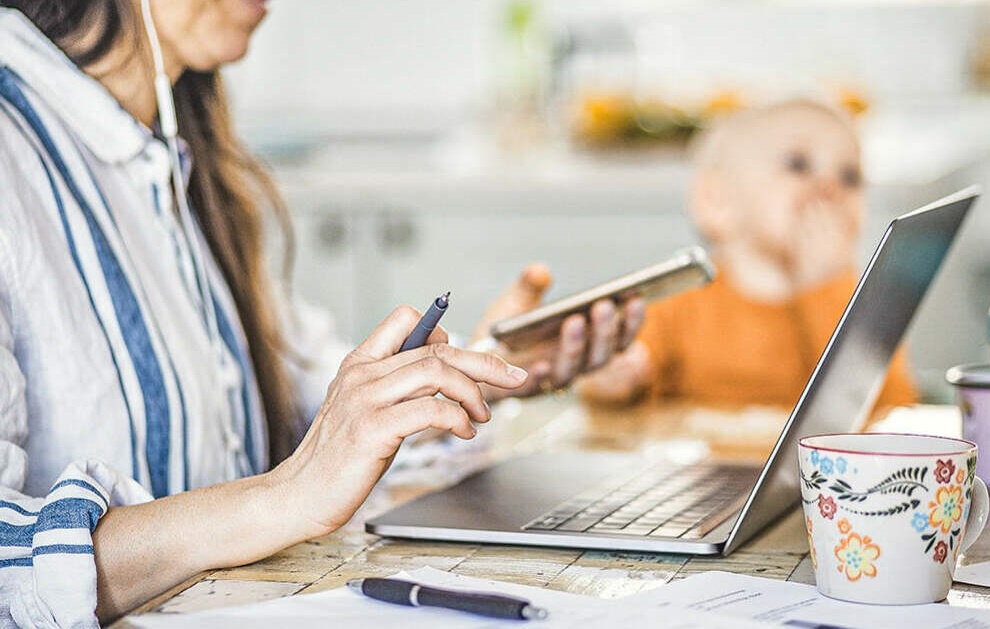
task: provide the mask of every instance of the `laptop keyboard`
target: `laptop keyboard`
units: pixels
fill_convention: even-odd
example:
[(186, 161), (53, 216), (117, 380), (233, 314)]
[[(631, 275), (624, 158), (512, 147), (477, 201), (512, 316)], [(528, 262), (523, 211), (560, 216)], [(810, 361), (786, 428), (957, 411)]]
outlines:
[(699, 539), (740, 508), (757, 478), (760, 468), (736, 465), (700, 464), (688, 466), (678, 466), (667, 463), (662, 466), (655, 466), (623, 478), (611, 478), (576, 495), (524, 526), (525, 530), (576, 532)]

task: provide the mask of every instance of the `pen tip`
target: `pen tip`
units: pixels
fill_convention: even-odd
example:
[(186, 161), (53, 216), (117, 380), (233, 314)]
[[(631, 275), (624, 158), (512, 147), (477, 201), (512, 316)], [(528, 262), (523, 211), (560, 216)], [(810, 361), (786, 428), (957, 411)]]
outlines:
[(527, 605), (522, 608), (521, 612), (523, 619), (541, 620), (547, 618), (549, 612), (544, 608), (538, 607), (531, 605)]
[(346, 582), (346, 586), (353, 591), (360, 593), (362, 592), (363, 579), (351, 579)]
[(449, 302), (449, 298), (452, 291), (447, 291), (439, 297), (437, 301), (443, 306), (446, 306)]

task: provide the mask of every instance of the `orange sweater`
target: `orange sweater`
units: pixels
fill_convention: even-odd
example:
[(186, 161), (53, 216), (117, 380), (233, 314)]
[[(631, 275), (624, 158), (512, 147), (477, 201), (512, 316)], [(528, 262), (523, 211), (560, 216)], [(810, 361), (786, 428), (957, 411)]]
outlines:
[[(721, 275), (707, 287), (652, 304), (638, 338), (648, 348), (656, 379), (650, 389), (655, 397), (674, 397), (703, 404), (739, 406), (751, 404), (774, 405), (790, 408), (796, 403), (855, 287), (855, 277), (850, 273), (798, 296), (793, 301), (777, 304), (755, 302), (740, 294)], [(917, 399), (916, 389), (908, 372), (906, 356), (902, 347), (895, 355), (874, 411), (883, 407), (915, 403)]]

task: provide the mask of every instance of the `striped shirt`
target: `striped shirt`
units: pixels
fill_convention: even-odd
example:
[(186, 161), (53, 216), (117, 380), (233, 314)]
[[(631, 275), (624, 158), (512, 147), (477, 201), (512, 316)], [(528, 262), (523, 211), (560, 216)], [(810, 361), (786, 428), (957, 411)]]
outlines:
[[(221, 342), (211, 344), (187, 240), (173, 210), (166, 146), (122, 108), (100, 84), (81, 72), (19, 12), (0, 8), (0, 626), (95, 626), (96, 580), (91, 534), (108, 506), (134, 503), (267, 470), (266, 425), (244, 334), (230, 293), (212, 257), (206, 256)], [(295, 330), (310, 339), (292, 346), (320, 348), (311, 373), (294, 372), (306, 410), (314, 410), (347, 347), (332, 338), (332, 327), (323, 322), (323, 329)], [(209, 251), (201, 234), (195, 232), (205, 253)]]

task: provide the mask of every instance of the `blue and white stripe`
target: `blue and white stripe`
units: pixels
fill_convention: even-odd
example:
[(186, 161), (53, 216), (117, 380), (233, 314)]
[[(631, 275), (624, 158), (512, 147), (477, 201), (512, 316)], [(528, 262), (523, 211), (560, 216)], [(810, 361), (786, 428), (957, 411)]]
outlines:
[[(189, 258), (187, 235), (175, 217), (166, 149), (95, 81), (78, 70), (17, 11), (0, 9), (0, 249), (0, 625), (95, 627), (96, 577), (92, 532), (107, 509), (255, 473), (267, 469), (267, 434), (250, 353), (233, 298), (213, 258), (206, 260), (220, 339), (211, 344)], [(307, 409), (315, 411), (348, 346), (335, 338), (329, 318), (292, 306), (292, 313), (274, 303), (293, 349), (318, 368), (290, 369)], [(201, 232), (188, 231), (208, 252)]]
[[(94, 612), (96, 604), (96, 571), (92, 535), (99, 520), (111, 505), (111, 490), (126, 502), (141, 502), (149, 498), (144, 490), (132, 480), (120, 477), (101, 463), (71, 464), (43, 498), (31, 498), (8, 491), (0, 504), (0, 591), (6, 592), (0, 611), (5, 607), (10, 620), (20, 626), (62, 626), (99, 627)], [(5, 625), (4, 618), (0, 614), (0, 625)]]
[[(173, 422), (171, 415), (177, 409), (181, 412), (176, 375), (172, 371), (167, 380), (174, 385), (167, 388), (165, 373), (169, 360), (160, 338), (154, 334), (132, 279), (122, 263), (122, 247), (103, 195), (85, 195), (72, 171), (89, 173), (75, 151), (61, 152), (39, 112), (30, 102), (16, 75), (8, 68), (0, 68), (0, 97), (20, 115), (40, 145), (38, 154), (48, 174), (69, 250), (73, 251), (77, 269), (108, 339), (127, 403), (132, 427), (132, 473), (134, 477), (149, 484), (154, 496), (161, 497), (186, 488), (170, 484), (170, 433), (172, 423), (185, 424), (181, 416)], [(62, 190), (68, 191), (75, 204), (66, 204)], [(94, 290), (101, 292), (110, 299), (97, 299)], [(143, 431), (135, 419), (144, 416)], [(92, 183), (92, 178), (87, 176), (84, 181)], [(99, 192), (93, 184), (89, 190)]]
[[(108, 508), (108, 497), (103, 489), (98, 487), (93, 480), (82, 474), (61, 478), (44, 499), (39, 510), (33, 511), (13, 501), (2, 501), (0, 508), (0, 565), (31, 566), (37, 556), (53, 554), (93, 554), (92, 535), (98, 521)], [(39, 500), (26, 498), (21, 501), (28, 504)]]
[[(52, 197), (81, 281), (85, 286), (114, 360), (131, 423), (132, 475), (159, 497), (189, 488), (188, 419), (182, 388), (172, 359), (158, 329), (128, 262), (128, 253), (118, 233), (111, 209), (92, 172), (67, 138), (68, 150), (63, 149), (41, 111), (32, 104), (29, 90), (9, 67), (0, 68), (0, 100), (9, 114), (17, 117), (23, 130), (29, 134), (50, 181)], [(245, 451), (235, 455), (238, 476), (262, 472), (267, 461), (263, 411), (258, 399), (257, 386), (245, 341), (229, 296), (213, 294), (222, 340), (239, 372), (234, 394), (228, 396), (231, 428)], [(181, 234), (172, 234), (178, 255), (185, 254), (176, 263), (187, 269), (187, 247), (181, 246)], [(159, 214), (162, 191), (155, 187), (151, 191)]]

